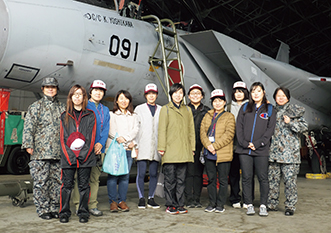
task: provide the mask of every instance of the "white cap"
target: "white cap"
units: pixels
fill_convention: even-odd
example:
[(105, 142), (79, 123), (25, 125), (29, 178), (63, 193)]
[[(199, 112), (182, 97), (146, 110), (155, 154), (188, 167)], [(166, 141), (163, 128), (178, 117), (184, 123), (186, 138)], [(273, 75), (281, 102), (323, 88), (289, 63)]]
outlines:
[(94, 80), (90, 87), (91, 88), (100, 88), (106, 90), (104, 91), (108, 90), (106, 88), (106, 84), (101, 80)]
[(85, 143), (85, 141), (80, 138), (75, 139), (72, 143), (71, 142), (70, 149), (74, 151), (78, 151), (82, 149)]
[(225, 97), (223, 90), (219, 89), (215, 89), (215, 90), (211, 92), (211, 96), (210, 99), (214, 98), (215, 97)]
[(151, 91), (158, 93), (158, 89), (156, 85), (154, 83), (150, 83), (146, 85), (145, 88), (145, 94)]
[(190, 85), (189, 92), (193, 89), (198, 89), (202, 91), (203, 90), (201, 86), (197, 84), (193, 84), (191, 87)]
[(233, 88), (233, 89), (238, 88), (248, 89), (247, 88), (247, 87), (245, 83), (241, 81), (238, 81), (234, 83)]
[(85, 143), (85, 138), (83, 134), (79, 132), (74, 132), (70, 134), (67, 140), (67, 146), (69, 146), (72, 151), (78, 156), (80, 151), (83, 147)]

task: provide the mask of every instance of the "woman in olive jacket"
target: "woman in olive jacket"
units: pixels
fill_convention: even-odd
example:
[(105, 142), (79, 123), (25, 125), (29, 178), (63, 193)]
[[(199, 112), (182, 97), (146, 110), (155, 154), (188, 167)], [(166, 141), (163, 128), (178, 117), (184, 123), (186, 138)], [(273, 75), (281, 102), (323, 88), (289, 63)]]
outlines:
[[(233, 140), (235, 132), (235, 118), (233, 114), (229, 112), (225, 112), (224, 109), (226, 102), (225, 96), (222, 90), (216, 89), (211, 94), (211, 98), (213, 109), (207, 112), (202, 121), (200, 131), (200, 135), (201, 141), (204, 147), (205, 162), (205, 166), (208, 178), (208, 183), (207, 187), (209, 198), (209, 204), (205, 211), (208, 212), (216, 212), (220, 213), (225, 211), (224, 206), (227, 198), (228, 176), (233, 155)], [(217, 186), (216, 188), (217, 176), (220, 184), (218, 195), (217, 194)]]
[(169, 93), (172, 100), (166, 105), (161, 108), (159, 119), (158, 134), (158, 151), (161, 155), (164, 175), (164, 185), (166, 204), (167, 208), (166, 212), (172, 214), (183, 213), (187, 213), (187, 211), (184, 207), (185, 202), (184, 198), (185, 180), (187, 165), (188, 162), (193, 162), (193, 156), (195, 149), (195, 137), (194, 122), (192, 112), (190, 108), (184, 105), (182, 101), (185, 94), (185, 89), (181, 84), (176, 83), (171, 86)]

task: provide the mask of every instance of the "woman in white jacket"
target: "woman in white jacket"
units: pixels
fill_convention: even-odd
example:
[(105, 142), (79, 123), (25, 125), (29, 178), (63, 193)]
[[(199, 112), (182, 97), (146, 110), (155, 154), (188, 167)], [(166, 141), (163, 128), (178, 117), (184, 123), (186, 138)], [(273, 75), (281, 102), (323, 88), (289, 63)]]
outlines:
[(139, 198), (138, 208), (142, 209), (146, 209), (146, 204), (144, 196), (144, 180), (146, 173), (147, 166), (149, 163), (149, 174), (150, 178), (149, 183), (149, 188), (147, 206), (148, 207), (156, 209), (161, 207), (154, 201), (154, 195), (157, 183), (158, 171), (158, 167), (161, 157), (157, 151), (157, 143), (159, 115), (162, 106), (155, 104), (158, 94), (158, 90), (155, 84), (151, 83), (146, 85), (145, 90), (145, 97), (147, 102), (136, 107), (135, 112), (138, 116), (140, 129), (136, 138), (137, 143), (138, 147), (137, 164), (137, 175), (136, 182)]
[(116, 139), (118, 143), (121, 143), (126, 151), (129, 173), (125, 175), (116, 176), (108, 174), (107, 183), (107, 187), (110, 206), (110, 212), (116, 212), (120, 210), (124, 212), (129, 211), (129, 208), (126, 203), (126, 198), (129, 182), (129, 175), (132, 163), (132, 159), (131, 154), (132, 150), (136, 144), (134, 140), (138, 132), (139, 128), (137, 116), (133, 111), (132, 98), (131, 94), (125, 90), (121, 90), (115, 95), (114, 106), (113, 111), (110, 111), (110, 124), (109, 137), (106, 143), (106, 149), (107, 151), (116, 133), (120, 136)]

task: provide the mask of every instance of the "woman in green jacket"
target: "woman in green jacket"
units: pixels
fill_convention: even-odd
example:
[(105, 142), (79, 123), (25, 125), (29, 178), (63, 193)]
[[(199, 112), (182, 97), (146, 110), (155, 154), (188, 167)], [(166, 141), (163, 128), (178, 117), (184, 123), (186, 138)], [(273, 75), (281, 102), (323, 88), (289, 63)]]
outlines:
[(167, 210), (165, 212), (172, 214), (187, 213), (187, 211), (184, 207), (185, 197), (184, 199), (185, 180), (187, 165), (188, 162), (193, 162), (193, 154), (195, 150), (195, 137), (194, 122), (192, 112), (190, 108), (183, 104), (182, 100), (185, 94), (185, 89), (181, 84), (176, 83), (171, 86), (169, 93), (171, 97), (171, 101), (166, 105), (161, 108), (159, 119), (158, 136), (158, 151), (161, 155), (164, 175), (164, 186)]

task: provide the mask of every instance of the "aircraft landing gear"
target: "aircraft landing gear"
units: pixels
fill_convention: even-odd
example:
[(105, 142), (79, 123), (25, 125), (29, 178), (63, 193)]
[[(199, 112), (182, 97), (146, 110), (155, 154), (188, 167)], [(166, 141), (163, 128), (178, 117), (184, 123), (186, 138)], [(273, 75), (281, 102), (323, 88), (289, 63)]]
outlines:
[(309, 149), (309, 157), (308, 161), (313, 173), (318, 174), (326, 174), (327, 172), (327, 158), (330, 152), (330, 148), (328, 147), (330, 143), (330, 134), (329, 130), (325, 127), (324, 127), (320, 130), (311, 131), (310, 130), (309, 135), (304, 135), (306, 136), (306, 140), (307, 146)]
[(322, 152), (318, 150), (319, 157), (314, 151), (310, 157), (309, 155), (309, 165), (311, 166), (312, 172), (312, 173), (317, 174), (326, 174), (327, 172), (326, 164), (326, 160), (323, 152)]
[(32, 180), (27, 180), (23, 181), (13, 181), (1, 182), (0, 185), (0, 196), (6, 196), (8, 195), (12, 202), (12, 205), (15, 206), (23, 207), (25, 202), (29, 199), (28, 194), (28, 193), (32, 193), (33, 184)]
[(16, 207), (21, 207), (21, 209), (24, 205), (24, 203), (28, 200), (24, 199), (19, 199), (15, 197), (11, 197), (12, 203), (12, 205)]

